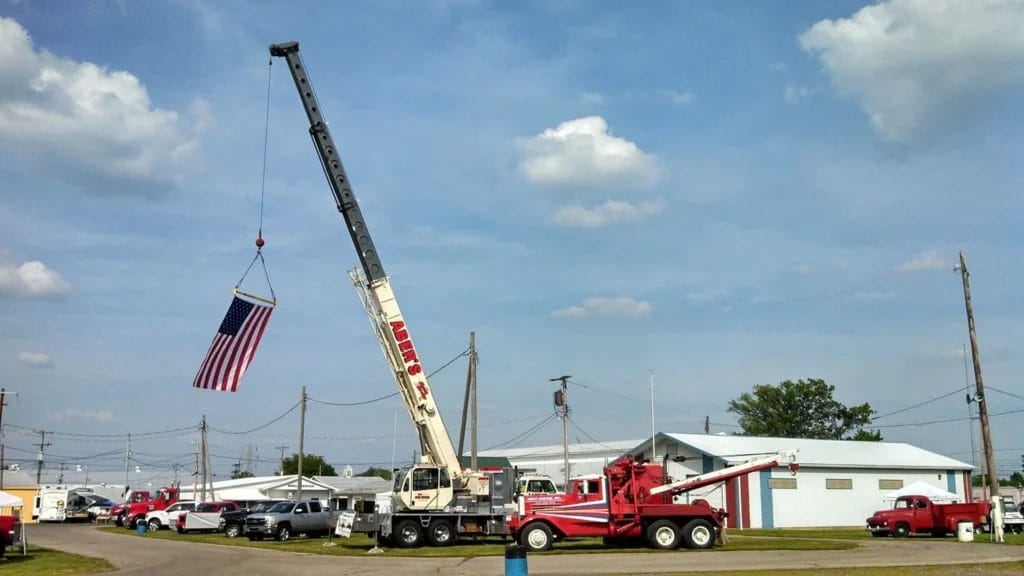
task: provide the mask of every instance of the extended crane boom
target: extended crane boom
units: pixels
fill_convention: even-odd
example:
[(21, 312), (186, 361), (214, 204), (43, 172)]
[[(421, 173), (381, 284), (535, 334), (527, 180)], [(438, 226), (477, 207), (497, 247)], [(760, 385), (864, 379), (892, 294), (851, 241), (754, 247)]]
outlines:
[(449, 505), (454, 498), (453, 491), (469, 487), (470, 491), (482, 489), (474, 481), (479, 475), (463, 472), (441, 416), (438, 410), (412, 339), (365, 222), (301, 59), (298, 41), (271, 45), (269, 49), (272, 56), (284, 58), (300, 95), (310, 126), (309, 131), (331, 189), (359, 257), (365, 281), (365, 290), (369, 297), (368, 308), (405, 405), (417, 430), (422, 449), (424, 464), (401, 472), (395, 486), (401, 486), (401, 476), (411, 477), (412, 487), (403, 491), (401, 505), (411, 509), (440, 509)]
[(797, 450), (783, 450), (774, 455), (748, 461), (694, 477), (654, 487), (649, 491), (651, 496), (666, 492), (677, 494), (713, 484), (752, 472), (784, 465), (788, 466), (794, 475), (799, 466), (795, 463)]

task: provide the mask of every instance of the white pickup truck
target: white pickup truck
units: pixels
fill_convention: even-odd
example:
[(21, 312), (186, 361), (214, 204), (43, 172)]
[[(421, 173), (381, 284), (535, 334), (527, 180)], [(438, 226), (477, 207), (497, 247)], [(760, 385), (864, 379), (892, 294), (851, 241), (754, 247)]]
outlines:
[(191, 501), (180, 501), (163, 510), (159, 510), (148, 512), (145, 517), (145, 521), (150, 531), (157, 531), (163, 528), (175, 529), (178, 517), (181, 512), (193, 511), (195, 507), (195, 502)]
[(285, 501), (277, 503), (265, 512), (249, 515), (245, 520), (244, 533), (251, 540), (261, 540), (269, 536), (279, 541), (286, 541), (296, 535), (305, 534), (310, 537), (319, 537), (327, 534), (332, 527), (332, 515), (329, 509), (323, 506), (319, 500), (310, 500), (306, 501)]

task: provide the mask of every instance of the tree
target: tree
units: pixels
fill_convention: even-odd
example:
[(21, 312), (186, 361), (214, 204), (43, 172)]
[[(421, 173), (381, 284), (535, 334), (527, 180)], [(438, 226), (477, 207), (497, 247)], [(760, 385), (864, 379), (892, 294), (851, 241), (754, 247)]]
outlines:
[(849, 407), (833, 399), (834, 387), (820, 378), (794, 381), (786, 380), (777, 385), (755, 385), (752, 393), (746, 392), (728, 403), (728, 411), (738, 415), (743, 436), (772, 436), (794, 438), (835, 439), (846, 439), (882, 441), (881, 433), (877, 431), (872, 432), (864, 429), (870, 422), (874, 412), (868, 403)]
[(236, 479), (253, 477), (254, 475), (247, 471), (242, 470), (241, 466), (241, 462), (237, 462), (232, 465), (231, 479)]
[[(334, 468), (330, 464), (326, 463), (322, 456), (306, 453), (303, 457), (303, 476), (319, 475), (324, 476), (336, 476), (337, 474)], [(282, 461), (282, 475), (288, 475), (297, 474), (298, 468), (298, 454), (294, 453)]]
[(1017, 471), (1012, 474), (1009, 479), (1011, 485), (1019, 488), (1024, 486), (1024, 476), (1021, 472)]
[(390, 481), (392, 478), (392, 471), (386, 469), (373, 467), (369, 467), (368, 469), (362, 472), (356, 474), (353, 476), (360, 477), (371, 477), (376, 476)]

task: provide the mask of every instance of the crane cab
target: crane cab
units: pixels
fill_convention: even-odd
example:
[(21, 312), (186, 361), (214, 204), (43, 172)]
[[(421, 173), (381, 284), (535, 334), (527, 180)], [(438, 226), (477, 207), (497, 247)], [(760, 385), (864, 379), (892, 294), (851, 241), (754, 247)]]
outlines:
[(450, 506), (454, 499), (454, 492), (452, 478), (446, 467), (441, 467), (421, 464), (402, 468), (396, 473), (393, 489), (394, 493), (393, 502), (396, 510), (439, 510)]

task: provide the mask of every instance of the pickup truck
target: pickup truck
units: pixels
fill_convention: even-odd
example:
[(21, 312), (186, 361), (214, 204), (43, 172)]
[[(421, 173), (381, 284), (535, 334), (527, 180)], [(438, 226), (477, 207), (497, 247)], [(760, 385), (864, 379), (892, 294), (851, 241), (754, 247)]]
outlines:
[(16, 544), (20, 543), (21, 531), (20, 519), (16, 516), (0, 515), (0, 557), (2, 557), (7, 547), (12, 547)]
[(251, 540), (261, 540), (268, 536), (273, 536), (276, 541), (287, 541), (294, 535), (305, 534), (309, 537), (326, 535), (331, 528), (332, 513), (322, 506), (319, 500), (308, 501), (285, 501), (277, 503), (265, 512), (250, 515), (245, 519), (244, 533)]
[(179, 513), (175, 528), (180, 535), (192, 532), (220, 531), (220, 519), (223, 513), (237, 511), (241, 509), (234, 501), (214, 501), (198, 503), (193, 510)]
[(227, 537), (232, 538), (237, 537), (242, 535), (244, 531), (245, 519), (252, 514), (267, 512), (272, 507), (282, 501), (280, 500), (269, 500), (262, 502), (258, 502), (247, 508), (235, 511), (226, 511), (221, 515), (220, 522), (220, 527)]
[(893, 508), (876, 512), (866, 520), (866, 528), (873, 536), (880, 537), (890, 536), (905, 537), (915, 533), (927, 533), (937, 537), (956, 533), (958, 522), (969, 521), (976, 526), (985, 526), (989, 520), (990, 504), (985, 502), (938, 504), (933, 502), (926, 496), (909, 495), (899, 497), (895, 502)]
[(145, 520), (149, 531), (157, 531), (163, 528), (176, 529), (177, 521), (180, 513), (194, 510), (196, 505), (195, 501), (179, 501), (164, 510), (156, 510), (146, 513)]

